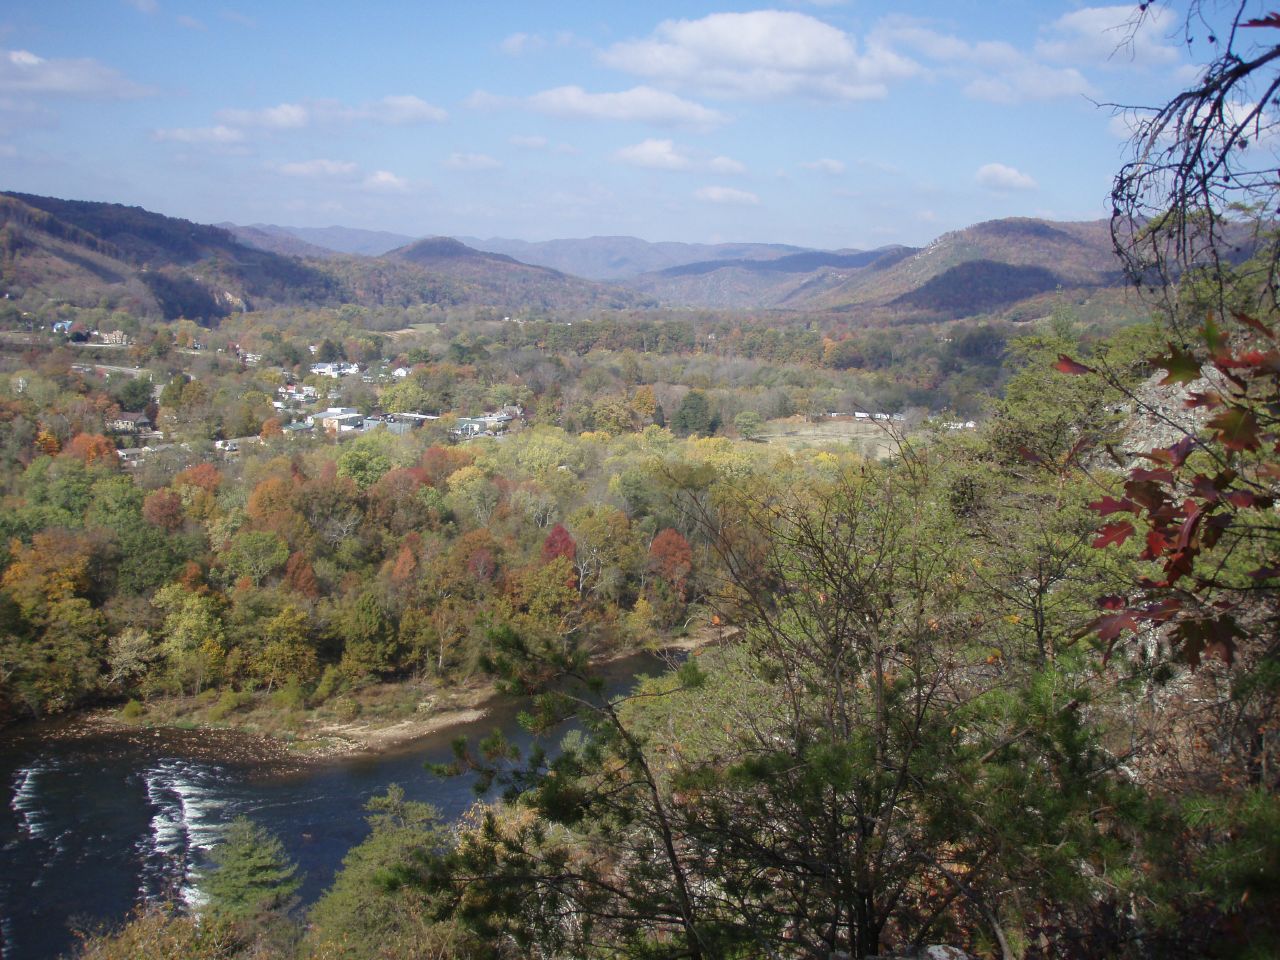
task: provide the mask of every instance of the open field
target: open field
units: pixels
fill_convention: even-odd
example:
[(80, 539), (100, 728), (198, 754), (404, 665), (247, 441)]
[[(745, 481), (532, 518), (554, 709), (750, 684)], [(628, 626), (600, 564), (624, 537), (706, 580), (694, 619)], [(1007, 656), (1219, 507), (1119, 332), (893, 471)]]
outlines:
[(832, 445), (850, 445), (863, 456), (874, 460), (894, 455), (901, 433), (901, 424), (843, 418), (832, 418), (814, 422), (798, 416), (768, 421), (762, 429), (759, 437), (761, 441), (786, 447), (791, 450)]

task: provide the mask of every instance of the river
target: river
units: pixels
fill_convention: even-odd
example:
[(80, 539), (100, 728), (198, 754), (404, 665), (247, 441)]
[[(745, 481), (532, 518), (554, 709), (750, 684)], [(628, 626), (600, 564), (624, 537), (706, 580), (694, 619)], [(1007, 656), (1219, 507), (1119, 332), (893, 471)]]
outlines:
[[(451, 759), (450, 743), (460, 734), (475, 738), (500, 728), (519, 746), (527, 746), (530, 738), (515, 722), (521, 703), (497, 703), (483, 720), (456, 726), (391, 750), (290, 766), (230, 763), (210, 758), (209, 735), (198, 731), (115, 731), (72, 737), (50, 735), (57, 726), (33, 724), (10, 734), (0, 745), (0, 789), (7, 789), (7, 802), (0, 807), (0, 957), (4, 960), (51, 960), (74, 945), (73, 928), (90, 929), (122, 919), (137, 902), (176, 896), (192, 901), (199, 898), (196, 871), (231, 820), (245, 814), (277, 835), (306, 876), (300, 895), (305, 904), (314, 901), (329, 884), (345, 853), (367, 835), (362, 806), (392, 783), (400, 783), (409, 799), (430, 802), (452, 821), (475, 801), (471, 776), (441, 779), (427, 772), (424, 763)], [(625, 692), (637, 674), (666, 669), (655, 657), (632, 657), (604, 668), (611, 691)]]

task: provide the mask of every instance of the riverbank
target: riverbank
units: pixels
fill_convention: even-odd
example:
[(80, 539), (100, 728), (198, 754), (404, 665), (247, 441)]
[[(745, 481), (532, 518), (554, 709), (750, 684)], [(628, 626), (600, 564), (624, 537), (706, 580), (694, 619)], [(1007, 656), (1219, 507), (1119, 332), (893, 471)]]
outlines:
[(311, 708), (273, 693), (230, 694), (214, 692), (201, 696), (157, 698), (146, 703), (88, 711), (57, 726), (56, 737), (67, 738), (104, 732), (131, 732), (141, 736), (175, 730), (201, 730), (209, 759), (275, 764), (317, 761), (391, 749), (482, 718), (498, 697), (489, 683), (480, 679), (449, 688), (408, 680), (368, 685)]
[[(354, 689), (312, 708), (288, 696), (285, 692), (244, 694), (210, 691), (198, 696), (160, 698), (122, 708), (103, 708), (83, 713), (58, 725), (58, 736), (72, 737), (100, 732), (134, 731), (139, 737), (167, 730), (199, 730), (210, 735), (201, 741), (210, 759), (277, 764), (305, 763), (386, 751), (483, 719), (501, 698), (486, 678), (476, 678), (450, 687), (441, 687), (429, 681), (409, 680), (385, 682)], [(735, 637), (737, 629), (709, 625), (678, 638), (666, 638), (657, 649), (643, 652), (678, 659)], [(635, 656), (643, 651), (627, 650), (596, 660), (601, 666)]]

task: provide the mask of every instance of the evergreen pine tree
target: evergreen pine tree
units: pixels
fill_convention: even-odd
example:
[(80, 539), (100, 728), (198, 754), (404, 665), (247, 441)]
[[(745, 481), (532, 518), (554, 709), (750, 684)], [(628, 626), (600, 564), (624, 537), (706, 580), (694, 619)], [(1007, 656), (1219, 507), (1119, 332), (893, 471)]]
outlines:
[(302, 881), (295, 864), (288, 860), (282, 843), (267, 830), (244, 817), (239, 817), (231, 824), (225, 840), (212, 850), (213, 866), (202, 874), (202, 888), (208, 899), (207, 910), (216, 917), (234, 920), (249, 919), (263, 912), (286, 910)]

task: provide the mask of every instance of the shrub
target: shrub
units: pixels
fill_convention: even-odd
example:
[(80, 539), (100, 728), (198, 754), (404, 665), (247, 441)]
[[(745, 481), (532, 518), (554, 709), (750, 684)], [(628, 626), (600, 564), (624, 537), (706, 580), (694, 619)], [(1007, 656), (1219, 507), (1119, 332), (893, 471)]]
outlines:
[(361, 714), (361, 705), (356, 701), (348, 697), (341, 697), (334, 702), (334, 711), (339, 720), (346, 722), (354, 720)]
[(301, 683), (297, 678), (292, 678), (272, 695), (273, 705), (278, 709), (286, 711), (295, 711), (303, 709), (305, 705), (305, 693)]
[(252, 702), (252, 694), (245, 692), (238, 692), (227, 687), (222, 693), (216, 704), (208, 711), (208, 719), (215, 722), (223, 720), (232, 713)]
[(318, 705), (324, 703), (344, 687), (344, 677), (341, 670), (335, 665), (331, 664), (326, 666), (320, 679), (312, 695), (312, 705)]

